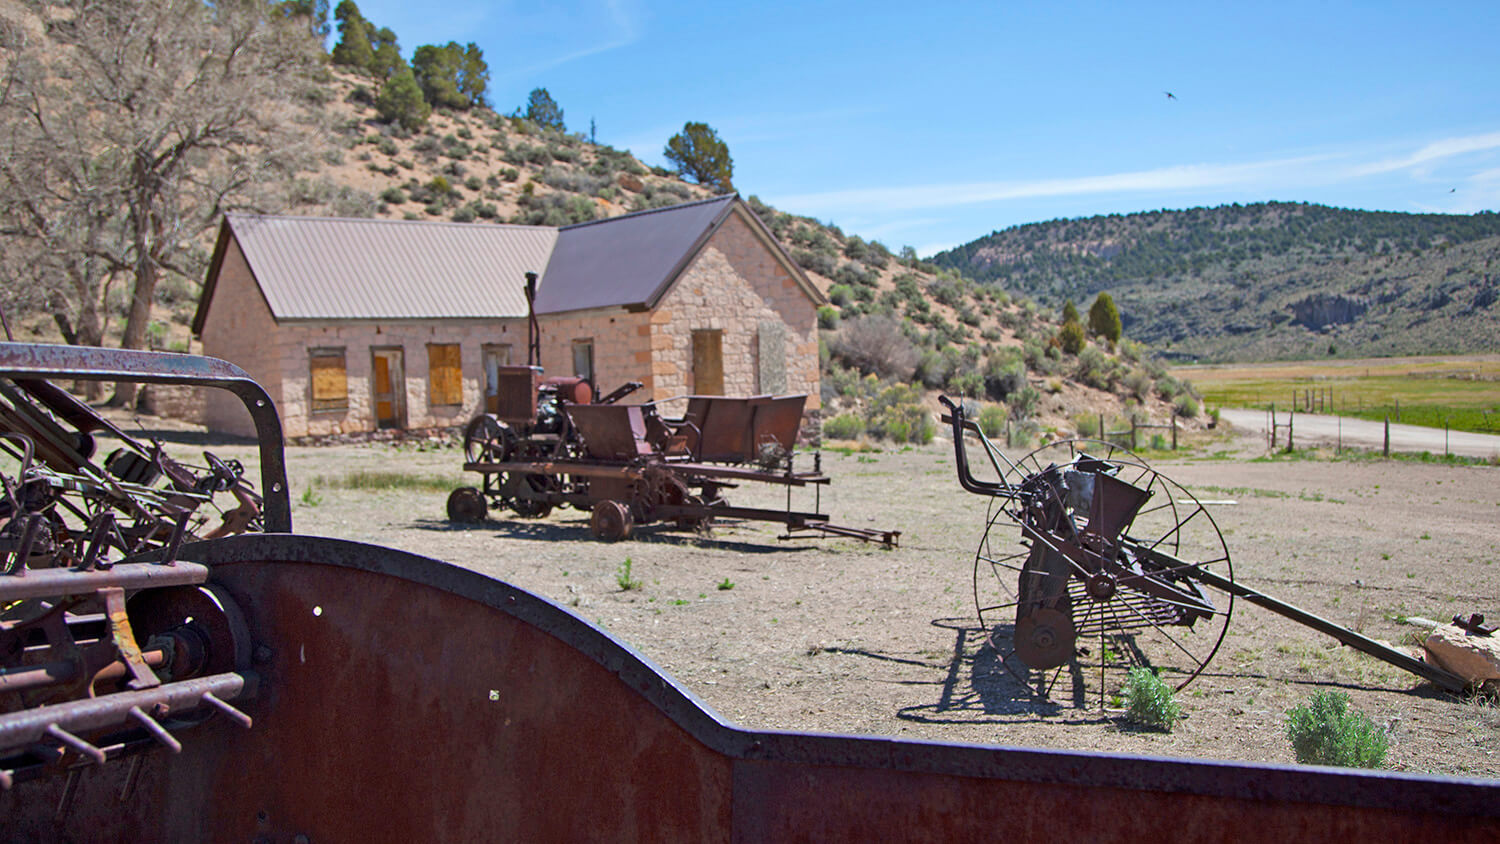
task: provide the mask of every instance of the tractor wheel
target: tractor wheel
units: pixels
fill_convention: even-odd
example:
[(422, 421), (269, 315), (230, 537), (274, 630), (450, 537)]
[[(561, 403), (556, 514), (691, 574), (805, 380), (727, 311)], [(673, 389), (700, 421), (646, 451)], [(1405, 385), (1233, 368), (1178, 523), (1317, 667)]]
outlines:
[(634, 521), (629, 507), (620, 501), (605, 500), (594, 505), (591, 517), (591, 530), (596, 539), (603, 541), (612, 542), (628, 538), (631, 534)]
[(487, 504), (483, 495), (478, 489), (471, 487), (461, 487), (452, 492), (447, 501), (447, 513), (450, 521), (462, 523), (480, 523), (486, 518), (487, 510)]

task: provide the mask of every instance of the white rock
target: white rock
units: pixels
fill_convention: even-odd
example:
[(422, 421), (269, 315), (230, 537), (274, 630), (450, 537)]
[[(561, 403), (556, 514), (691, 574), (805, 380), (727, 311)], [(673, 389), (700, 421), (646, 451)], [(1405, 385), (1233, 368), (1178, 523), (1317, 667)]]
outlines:
[(1472, 683), (1477, 684), (1492, 680), (1500, 680), (1500, 635), (1479, 635), (1471, 634), (1456, 626), (1450, 624), (1435, 627), (1424, 642), (1424, 648), (1429, 662), (1460, 676)]

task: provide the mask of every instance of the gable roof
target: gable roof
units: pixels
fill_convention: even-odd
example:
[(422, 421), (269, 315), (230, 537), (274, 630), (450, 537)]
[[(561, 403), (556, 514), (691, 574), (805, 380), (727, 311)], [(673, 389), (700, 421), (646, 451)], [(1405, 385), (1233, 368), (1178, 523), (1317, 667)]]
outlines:
[(343, 218), (290, 217), (227, 213), (222, 225), (192, 330), (200, 334), (231, 235), (238, 244), (274, 316), (278, 319), (373, 319), (468, 317), (477, 318), (524, 317), (527, 310), (523, 290), (525, 272), (543, 273), (559, 231), (551, 227)]
[(536, 307), (539, 314), (603, 307), (652, 308), (688, 266), (711, 237), (731, 215), (738, 213), (814, 301), (822, 302), (821, 295), (736, 193), (561, 228), (551, 260), (539, 286)]
[(807, 295), (820, 305), (825, 299), (761, 221), (735, 194), (563, 227), (472, 224), (354, 218), (289, 217), (226, 213), (192, 327), (200, 335), (231, 240), (237, 243), (275, 319), (513, 318), (527, 315), (523, 289), (525, 272), (539, 272), (537, 313), (551, 313), (601, 307), (652, 308), (725, 221), (737, 214)]

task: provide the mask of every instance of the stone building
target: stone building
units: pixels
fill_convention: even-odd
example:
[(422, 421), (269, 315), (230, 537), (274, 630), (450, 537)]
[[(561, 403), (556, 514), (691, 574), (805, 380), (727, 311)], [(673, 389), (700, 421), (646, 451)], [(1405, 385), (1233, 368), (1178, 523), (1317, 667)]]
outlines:
[[(561, 228), (228, 214), (223, 221), (193, 327), (206, 354), (231, 360), (258, 379), (277, 403), (288, 437), (369, 431), (379, 428), (420, 429), (458, 426), (486, 406), (496, 366), (527, 363), (525, 273), (536, 272), (540, 362), (548, 374), (584, 375), (606, 392), (631, 379), (645, 384), (629, 401), (666, 401), (669, 414), (679, 409), (674, 399), (691, 394), (809, 394), (809, 408), (818, 408), (819, 385), (816, 310), (825, 300), (743, 200), (731, 195)], [(211, 429), (248, 434), (249, 419), (237, 402), (209, 395), (204, 418)]]

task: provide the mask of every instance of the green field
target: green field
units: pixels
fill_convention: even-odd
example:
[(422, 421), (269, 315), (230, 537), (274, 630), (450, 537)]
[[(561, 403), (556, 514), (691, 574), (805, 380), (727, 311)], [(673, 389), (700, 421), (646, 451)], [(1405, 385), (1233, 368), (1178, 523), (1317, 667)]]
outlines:
[(1443, 358), (1427, 357), (1190, 366), (1172, 368), (1172, 375), (1191, 381), (1210, 406), (1222, 406), (1310, 410), (1378, 420), (1388, 417), (1394, 422), (1485, 433), (1500, 433), (1500, 355)]

